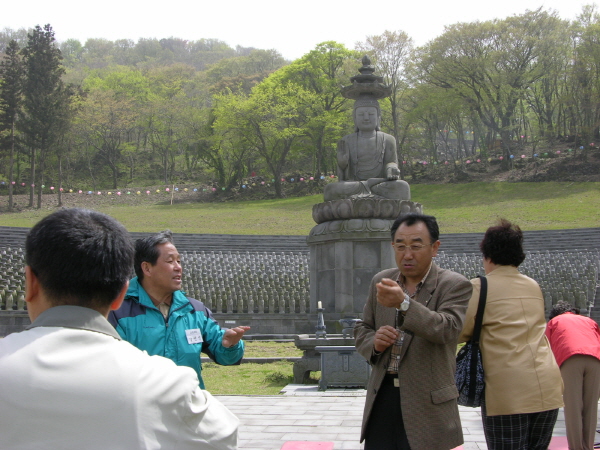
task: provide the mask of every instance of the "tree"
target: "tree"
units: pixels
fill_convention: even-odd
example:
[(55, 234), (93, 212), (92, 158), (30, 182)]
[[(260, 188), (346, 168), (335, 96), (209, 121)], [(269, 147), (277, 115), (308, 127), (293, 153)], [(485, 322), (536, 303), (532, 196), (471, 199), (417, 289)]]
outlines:
[(34, 184), (37, 188), (38, 196), (37, 207), (41, 208), (41, 199), (46, 157), (56, 143), (60, 136), (65, 130), (65, 122), (68, 117), (69, 92), (65, 87), (61, 79), (65, 71), (61, 64), (62, 54), (55, 44), (54, 32), (48, 23), (43, 29), (38, 24), (28, 36), (28, 44), (23, 50), (26, 73), (23, 92), (24, 96), (24, 130), (30, 151), (30, 160), (31, 164), (30, 175), (30, 206), (33, 206)]
[(214, 127), (217, 134), (236, 133), (240, 144), (246, 149), (255, 151), (263, 161), (274, 179), (275, 192), (278, 197), (283, 197), (281, 177), (286, 164), (296, 144), (305, 134), (304, 128), (309, 120), (308, 106), (311, 102), (312, 94), (293, 83), (279, 83), (270, 77), (254, 88), (250, 96), (236, 95), (230, 94), (217, 98), (215, 112), (216, 119)]
[(518, 104), (526, 97), (526, 91), (544, 76), (544, 56), (550, 54), (555, 30), (562, 22), (554, 15), (540, 10), (528, 11), (522, 15), (494, 21), (456, 24), (448, 27), (443, 35), (434, 40), (423, 49), (419, 63), (424, 78), (427, 82), (455, 92), (477, 113), (483, 123), (500, 136), (502, 143), (505, 168), (511, 165), (512, 141)]
[(249, 94), (252, 88), (273, 72), (284, 65), (285, 61), (281, 55), (274, 50), (252, 50), (246, 55), (223, 59), (212, 65), (205, 72), (206, 81), (211, 85), (214, 92), (223, 93), (230, 91), (234, 93), (244, 93)]
[(80, 41), (76, 39), (68, 39), (60, 44), (60, 49), (63, 57), (64, 65), (68, 67), (73, 67), (77, 64), (81, 62), (83, 57), (84, 49)]
[(317, 177), (324, 173), (335, 170), (336, 160), (334, 151), (336, 142), (345, 134), (344, 130), (352, 126), (352, 121), (348, 113), (352, 103), (341, 95), (341, 86), (349, 83), (349, 79), (357, 74), (359, 53), (347, 49), (341, 44), (331, 41), (318, 44), (316, 48), (291, 64), (275, 72), (268, 80), (270, 85), (291, 83), (290, 86), (297, 85), (306, 95), (298, 98), (298, 102), (308, 102), (301, 106), (307, 115), (304, 127), (304, 134), (308, 138), (307, 145), (313, 155), (313, 161), (314, 171)]
[(566, 119), (569, 134), (576, 136), (576, 146), (588, 144), (600, 136), (599, 128), (600, 122), (600, 17), (595, 6), (586, 6), (574, 25), (573, 30), (574, 52), (570, 69), (567, 74)]
[(26, 45), (27, 41), (27, 35), (28, 31), (24, 28), (21, 28), (16, 31), (9, 28), (4, 28), (0, 33), (0, 53), (5, 53), (11, 41), (16, 41), (17, 45), (21, 48)]
[(88, 67), (93, 68), (102, 68), (111, 64), (114, 59), (114, 48), (115, 46), (113, 42), (102, 38), (87, 39), (84, 45), (83, 60)]
[(122, 151), (127, 142), (128, 133), (135, 125), (137, 118), (135, 103), (131, 98), (120, 97), (111, 90), (98, 90), (90, 93), (83, 104), (77, 118), (77, 133), (82, 138), (85, 145), (94, 149), (97, 156), (110, 168), (112, 180), (112, 189), (118, 188), (119, 168)]
[(15, 40), (11, 40), (6, 49), (6, 55), (0, 65), (0, 77), (2, 80), (0, 86), (0, 139), (1, 150), (9, 150), (9, 195), (8, 210), (11, 211), (13, 207), (13, 188), (12, 181), (14, 180), (13, 173), (14, 160), (17, 138), (16, 129), (17, 119), (20, 113), (22, 102), (22, 91), (24, 70), (23, 63), (19, 54), (19, 46)]
[[(244, 135), (235, 129), (221, 129), (217, 132), (215, 125), (216, 118), (214, 111), (196, 111), (193, 123), (188, 123), (188, 128), (193, 131), (193, 140), (189, 143), (193, 150), (188, 153), (215, 172), (219, 186), (230, 189), (239, 184), (248, 170), (248, 162), (253, 158), (255, 153), (250, 144), (244, 139)], [(217, 97), (217, 103), (222, 107), (232, 106), (247, 99), (243, 96), (230, 96)]]

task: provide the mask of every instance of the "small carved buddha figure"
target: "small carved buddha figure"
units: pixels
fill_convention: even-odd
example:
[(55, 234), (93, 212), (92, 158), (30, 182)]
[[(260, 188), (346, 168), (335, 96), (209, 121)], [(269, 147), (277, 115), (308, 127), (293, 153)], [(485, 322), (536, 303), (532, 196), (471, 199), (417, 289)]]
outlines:
[(398, 179), (400, 174), (396, 150), (396, 142), (394, 137), (379, 130), (380, 119), (381, 115), (378, 101), (370, 96), (364, 95), (355, 101), (353, 116), (356, 129), (355, 133), (343, 137), (338, 143), (337, 149), (338, 169), (338, 182), (328, 184), (324, 191), (324, 200), (328, 201), (366, 196), (402, 200), (410, 200), (410, 188), (407, 182)]

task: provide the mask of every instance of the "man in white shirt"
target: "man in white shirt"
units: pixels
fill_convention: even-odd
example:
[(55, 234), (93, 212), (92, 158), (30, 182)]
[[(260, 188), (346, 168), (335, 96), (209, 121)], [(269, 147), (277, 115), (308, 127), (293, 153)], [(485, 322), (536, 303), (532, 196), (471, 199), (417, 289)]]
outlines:
[(134, 254), (132, 242), (125, 228), (109, 216), (89, 210), (66, 209), (47, 216), (31, 229), (26, 241), (26, 303), (32, 323), (25, 331), (10, 335), (0, 340), (0, 438), (2, 449), (53, 449), (120, 450), (172, 448), (183, 449), (237, 449), (238, 419), (224, 406), (207, 392), (199, 388), (197, 375), (191, 368), (177, 366), (166, 358), (148, 355), (122, 340), (106, 319), (109, 312), (119, 307), (127, 290)]

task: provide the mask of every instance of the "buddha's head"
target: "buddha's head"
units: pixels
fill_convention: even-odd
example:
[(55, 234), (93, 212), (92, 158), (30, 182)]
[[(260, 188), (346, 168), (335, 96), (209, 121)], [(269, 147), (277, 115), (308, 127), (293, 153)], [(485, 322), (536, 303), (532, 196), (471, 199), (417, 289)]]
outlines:
[(381, 114), (379, 104), (377, 100), (370, 97), (356, 99), (354, 106), (353, 116), (355, 127), (355, 131), (370, 131), (379, 130)]

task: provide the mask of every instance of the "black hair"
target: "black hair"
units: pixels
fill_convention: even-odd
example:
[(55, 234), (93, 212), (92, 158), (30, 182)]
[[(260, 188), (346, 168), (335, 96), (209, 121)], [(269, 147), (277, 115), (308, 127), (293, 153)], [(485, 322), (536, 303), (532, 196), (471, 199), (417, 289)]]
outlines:
[(147, 262), (154, 266), (158, 259), (160, 252), (157, 246), (162, 244), (169, 243), (173, 244), (172, 232), (167, 229), (148, 237), (135, 240), (135, 246), (134, 269), (140, 283), (144, 277), (141, 265), (143, 262)]
[(106, 309), (117, 297), (119, 293), (130, 277), (134, 253), (132, 240), (124, 226), (111, 217), (99, 212), (83, 209), (73, 208), (58, 211), (46, 217), (36, 224), (27, 234), (25, 246), (26, 250), (25, 257), (26, 263), (35, 275), (52, 305), (74, 305), (87, 307), (97, 310)]
[(553, 306), (550, 312), (549, 317), (549, 321), (555, 317), (568, 312), (572, 312), (579, 315), (579, 308), (573, 307), (570, 303), (560, 300)]
[(488, 228), (480, 245), (480, 249), (484, 257), (488, 259), (493, 263), (499, 265), (508, 265), (517, 267), (525, 260), (525, 254), (523, 250), (523, 234), (519, 226), (513, 224), (505, 219), (500, 219), (499, 224)]
[(439, 227), (435, 218), (436, 217), (418, 213), (410, 213), (406, 214), (401, 214), (394, 222), (391, 228), (391, 237), (393, 242), (396, 232), (400, 225), (404, 223), (408, 226), (411, 226), (418, 222), (424, 223), (428, 230), (431, 239), (431, 243), (436, 242), (439, 238)]

